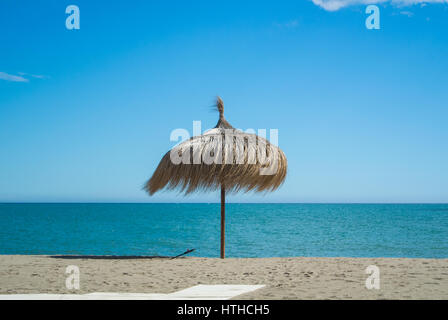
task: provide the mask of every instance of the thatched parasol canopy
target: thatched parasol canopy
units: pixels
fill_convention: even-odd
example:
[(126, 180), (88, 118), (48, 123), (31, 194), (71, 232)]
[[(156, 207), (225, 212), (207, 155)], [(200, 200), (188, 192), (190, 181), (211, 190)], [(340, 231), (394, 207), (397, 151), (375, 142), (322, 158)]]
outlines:
[(219, 112), (219, 120), (215, 128), (207, 131), (202, 135), (193, 137), (186, 141), (180, 143), (164, 155), (153, 175), (145, 185), (144, 189), (151, 195), (162, 189), (178, 189), (186, 194), (198, 191), (208, 191), (221, 189), (221, 208), (222, 214), (221, 231), (221, 257), (224, 258), (224, 211), (225, 193), (254, 191), (258, 192), (275, 190), (284, 182), (287, 171), (287, 160), (283, 152), (277, 147), (264, 138), (250, 132), (246, 132), (233, 128), (224, 117), (224, 105), (222, 99), (218, 96), (216, 105)]

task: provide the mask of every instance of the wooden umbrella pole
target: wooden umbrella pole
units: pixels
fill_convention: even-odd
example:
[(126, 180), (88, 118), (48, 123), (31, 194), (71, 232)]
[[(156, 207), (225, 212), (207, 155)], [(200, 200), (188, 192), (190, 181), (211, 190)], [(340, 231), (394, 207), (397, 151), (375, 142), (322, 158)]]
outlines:
[(221, 248), (220, 255), (221, 259), (224, 259), (225, 257), (225, 188), (224, 184), (221, 184)]

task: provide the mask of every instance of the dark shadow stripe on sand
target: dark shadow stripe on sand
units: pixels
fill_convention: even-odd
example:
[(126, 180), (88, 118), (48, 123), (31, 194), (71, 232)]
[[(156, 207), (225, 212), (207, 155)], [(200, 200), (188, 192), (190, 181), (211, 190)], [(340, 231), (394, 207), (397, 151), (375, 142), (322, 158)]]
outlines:
[(51, 255), (50, 258), (63, 259), (170, 259), (174, 257), (166, 256), (124, 256), (104, 255)]

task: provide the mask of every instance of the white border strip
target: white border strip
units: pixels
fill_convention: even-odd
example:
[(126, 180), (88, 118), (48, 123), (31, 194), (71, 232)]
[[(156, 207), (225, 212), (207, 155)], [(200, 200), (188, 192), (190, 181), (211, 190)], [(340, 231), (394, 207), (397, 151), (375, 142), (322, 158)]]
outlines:
[(97, 292), (79, 295), (75, 294), (20, 294), (0, 295), (0, 300), (226, 300), (242, 294), (248, 293), (261, 288), (265, 287), (265, 285), (198, 285), (169, 294), (145, 293), (119, 293)]

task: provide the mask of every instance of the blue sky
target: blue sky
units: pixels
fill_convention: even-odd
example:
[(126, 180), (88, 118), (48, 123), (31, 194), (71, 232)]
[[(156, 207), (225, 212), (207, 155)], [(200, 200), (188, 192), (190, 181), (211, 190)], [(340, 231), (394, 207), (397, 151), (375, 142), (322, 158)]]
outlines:
[[(183, 198), (175, 192), (162, 192), (150, 198), (140, 189), (156, 167), (162, 155), (175, 144), (168, 139), (172, 130), (178, 128), (192, 129), (192, 120), (202, 120), (203, 130), (216, 125), (217, 115), (209, 109), (218, 93), (224, 99), (227, 119), (237, 128), (278, 128), (279, 142), (289, 161), (287, 181), (278, 191), (267, 195), (246, 194), (229, 197), (231, 202), (448, 202), (448, 58), (448, 4), (413, 1), (352, 1), (348, 0), (280, 1), (38, 1), (2, 0), (0, 6), (0, 201), (49, 202), (57, 201), (122, 202), (172, 201), (219, 202), (218, 194), (206, 193)], [(381, 30), (366, 30), (366, 3), (378, 3), (381, 16)], [(65, 8), (72, 3), (80, 7), (80, 30), (67, 30)]]

